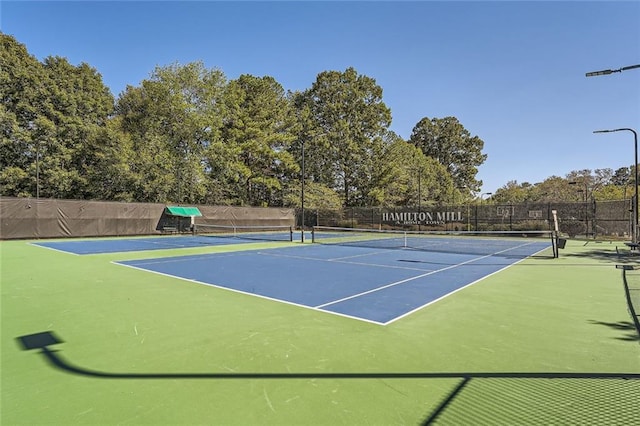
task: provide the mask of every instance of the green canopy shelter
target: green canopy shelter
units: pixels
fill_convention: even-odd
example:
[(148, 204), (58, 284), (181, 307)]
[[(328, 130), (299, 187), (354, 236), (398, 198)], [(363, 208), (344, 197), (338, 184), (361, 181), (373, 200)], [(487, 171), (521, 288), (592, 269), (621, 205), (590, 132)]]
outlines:
[(183, 232), (188, 230), (192, 230), (195, 222), (195, 217), (202, 217), (203, 215), (197, 207), (173, 206), (166, 206), (164, 210), (157, 229), (158, 229), (164, 232)]
[(188, 217), (201, 217), (202, 214), (197, 207), (192, 207), (170, 206), (166, 206), (166, 213), (171, 216)]

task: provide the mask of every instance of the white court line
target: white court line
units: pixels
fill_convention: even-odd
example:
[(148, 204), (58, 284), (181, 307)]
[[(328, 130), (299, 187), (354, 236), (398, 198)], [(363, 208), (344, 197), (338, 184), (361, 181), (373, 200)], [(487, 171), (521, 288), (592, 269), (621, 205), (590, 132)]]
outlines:
[[(326, 259), (302, 256), (289, 255), (272, 253), (262, 252), (258, 252), (258, 254), (268, 256), (289, 258), (303, 260), (307, 260), (319, 262), (325, 262), (347, 264), (352, 265), (367, 266), (385, 268), (392, 269), (396, 269), (418, 271), (432, 271), (432, 269), (412, 267), (401, 266), (397, 266), (385, 264), (380, 264), (360, 262), (353, 262), (338, 260), (336, 259), (347, 259), (351, 257)], [(359, 257), (362, 255), (352, 256), (355, 257)], [(376, 252), (379, 253), (384, 253), (382, 252)]]
[(384, 325), (384, 323), (360, 317), (319, 309), (312, 306), (297, 303), (277, 298), (267, 296), (252, 292), (240, 290), (230, 287), (200, 281), (188, 278), (143, 268), (137, 266), (129, 265), (113, 261), (110, 263), (138, 270), (184, 281), (216, 288), (222, 290), (245, 295), (256, 297), (274, 302), (282, 303), (323, 313), (324, 314), (330, 314), (338, 316), (361, 321), (378, 325)]
[(231, 252), (229, 253), (222, 252), (218, 253), (207, 253), (195, 255), (188, 255), (171, 257), (150, 259), (147, 261), (143, 261), (139, 262), (138, 260), (124, 261), (115, 261), (111, 263), (121, 264), (127, 266), (131, 266), (121, 262), (136, 262), (136, 265), (148, 265), (168, 263), (185, 262), (196, 260), (200, 260), (215, 256), (218, 257), (230, 257), (240, 255), (247, 255), (247, 252)]
[(472, 263), (483, 259), (531, 244), (532, 243), (529, 243), (507, 249), (487, 255), (476, 258), (463, 262), (432, 271), (413, 277), (398, 281), (379, 287), (363, 292), (317, 306), (315, 307), (319, 309), (349, 300), (373, 293), (402, 284), (447, 270), (456, 268), (466, 264)]
[[(387, 252), (391, 249), (386, 249), (384, 250), (367, 253), (355, 255), (328, 259), (329, 260), (333, 260), (337, 261), (354, 258), (360, 257), (364, 257), (374, 255), (385, 253), (389, 253)], [(397, 247), (399, 248), (395, 248), (400, 250), (404, 249), (401, 247)]]
[[(188, 248), (197, 247), (201, 245), (208, 245), (204, 244), (196, 243), (192, 244), (184, 241), (187, 239), (191, 240), (194, 236), (186, 235), (180, 235), (178, 236), (156, 236), (148, 238), (132, 239), (134, 240), (128, 239), (131, 241), (139, 241), (145, 244), (171, 247)], [(174, 240), (182, 239), (183, 242), (177, 241), (173, 242), (169, 242), (170, 239), (176, 239)], [(162, 241), (164, 239), (167, 241)]]
[[(88, 240), (62, 241), (54, 241), (51, 243), (63, 243), (61, 244), (69, 243), (74, 244), (76, 243), (81, 244), (85, 242), (90, 244), (95, 242), (96, 243), (104, 241), (132, 241), (141, 242), (147, 245), (157, 245), (169, 248), (173, 247), (186, 248), (197, 247), (197, 246), (178, 244), (171, 244), (163, 242), (150, 241), (146, 241), (146, 238), (138, 238), (130, 239), (103, 239), (92, 241)], [(29, 242), (27, 244), (63, 253), (79, 256), (95, 255), (119, 253), (127, 253), (137, 251), (147, 251), (147, 249), (141, 247), (134, 250), (127, 250), (115, 252), (111, 251), (91, 251), (87, 253), (78, 253), (74, 252), (47, 246), (45, 242), (41, 243), (35, 242)], [(163, 238), (161, 237), (151, 237), (154, 238)], [(177, 237), (169, 237), (173, 239)]]
[[(382, 325), (387, 325), (406, 317), (422, 309), (447, 297), (463, 289), (479, 282), (485, 279), (519, 263), (527, 259), (528, 258), (523, 258), (516, 262), (505, 265), (504, 267), (467, 284), (454, 290), (449, 292), (438, 298), (430, 301), (405, 313), (386, 322)], [(548, 250), (545, 248), (533, 254), (534, 255), (543, 251)]]
[[(514, 265), (526, 259), (525, 257), (519, 261), (506, 265), (498, 271), (494, 272), (475, 281), (448, 293), (440, 298), (431, 301), (411, 311), (394, 318), (386, 322), (382, 322), (352, 315), (345, 314), (324, 309), (323, 307), (340, 302), (338, 301), (330, 302), (316, 307), (262, 295), (252, 292), (240, 290), (211, 283), (204, 282), (188, 278), (151, 270), (138, 266), (130, 265), (116, 261), (110, 263), (142, 271), (197, 284), (204, 285), (232, 292), (298, 307), (308, 309), (325, 314), (329, 314), (377, 325), (385, 326), (409, 315), (458, 291), (487, 277)], [(438, 270), (433, 271), (405, 280), (404, 280), (340, 300), (345, 300), (386, 288), (405, 282), (470, 263), (513, 249), (528, 245), (534, 243), (528, 243), (520, 246), (492, 254), (473, 259)], [(229, 256), (256, 253), (254, 250), (247, 252), (219, 253), (214, 253), (192, 256), (185, 256), (186, 258), (216, 256)], [(146, 262), (142, 264), (145, 264), (168, 262), (166, 259), (157, 259), (159, 262)], [(320, 261), (329, 261), (325, 259), (299, 257), (299, 258)], [(296, 256), (279, 255), (285, 257), (298, 257)], [(180, 261), (183, 259), (172, 259), (171, 261)], [(258, 252), (258, 254), (268, 254), (264, 252)], [(370, 264), (364, 264), (362, 265), (373, 266)], [(271, 253), (268, 255), (277, 256)]]
[(38, 247), (47, 249), (61, 253), (70, 254), (78, 256), (84, 255), (82, 254), (73, 252), (55, 248), (44, 245), (39, 244), (41, 243), (29, 242), (28, 245), (30, 245)]

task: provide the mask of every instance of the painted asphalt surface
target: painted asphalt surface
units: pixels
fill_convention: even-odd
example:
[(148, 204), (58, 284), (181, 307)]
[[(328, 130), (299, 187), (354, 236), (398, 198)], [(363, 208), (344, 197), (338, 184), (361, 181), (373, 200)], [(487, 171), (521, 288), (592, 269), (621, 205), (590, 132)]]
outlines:
[[(158, 237), (138, 238), (125, 238), (97, 240), (50, 241), (33, 243), (35, 245), (79, 255), (83, 255), (140, 251), (169, 249), (186, 248), (205, 246), (213, 246), (257, 242), (257, 239), (228, 237), (184, 236), (162, 236)], [(283, 233), (283, 241), (285, 236)]]
[(197, 255), (117, 262), (122, 265), (295, 305), (379, 324), (388, 324), (523, 259), (527, 255), (532, 255), (548, 248), (550, 244), (537, 241), (523, 243), (517, 240), (511, 249), (502, 249), (497, 254), (439, 253), (405, 249), (393, 250), (338, 246), (326, 246), (313, 244), (262, 250), (251, 250), (239, 252)]

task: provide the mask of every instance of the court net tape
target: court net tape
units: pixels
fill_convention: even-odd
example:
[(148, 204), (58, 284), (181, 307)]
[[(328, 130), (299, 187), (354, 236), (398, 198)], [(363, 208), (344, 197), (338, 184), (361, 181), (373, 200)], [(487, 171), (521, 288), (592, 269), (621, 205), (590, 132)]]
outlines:
[(226, 225), (204, 224), (194, 224), (193, 230), (194, 235), (206, 237), (227, 238), (235, 238), (247, 240), (272, 241), (282, 241), (289, 242), (293, 240), (293, 227), (284, 225)]
[(528, 257), (539, 253), (551, 257), (557, 257), (556, 233), (552, 231), (537, 230), (531, 231), (418, 231), (384, 230), (332, 227), (324, 226), (314, 226), (312, 232), (312, 239), (313, 243), (371, 248), (392, 249), (403, 249), (424, 251), (481, 255)]

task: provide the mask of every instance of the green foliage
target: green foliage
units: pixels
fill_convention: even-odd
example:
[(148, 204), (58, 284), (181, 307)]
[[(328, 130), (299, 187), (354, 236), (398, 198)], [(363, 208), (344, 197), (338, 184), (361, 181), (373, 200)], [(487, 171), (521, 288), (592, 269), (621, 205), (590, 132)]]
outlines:
[(610, 200), (617, 200), (628, 199), (635, 194), (633, 194), (633, 187), (631, 186), (607, 185), (593, 191), (593, 197), (597, 200), (601, 201)]
[(28, 173), (20, 167), (12, 166), (4, 167), (0, 172), (0, 187), (3, 193), (14, 194), (17, 196), (30, 196), (30, 190), (33, 185)]
[(377, 166), (374, 178), (376, 185), (371, 192), (372, 205), (376, 205), (388, 207), (396, 206), (440, 204), (452, 201), (454, 192), (453, 180), (444, 166), (437, 162), (433, 158), (425, 156), (420, 149), (398, 138), (386, 147)]
[[(3, 196), (34, 196), (51, 197), (245, 205), (295, 205), (290, 189), (300, 186), (304, 145), (305, 177), (309, 189), (316, 185), (332, 207), (337, 193), (343, 207), (442, 204), (468, 202), (482, 183), (476, 179), (478, 166), (485, 162), (482, 139), (471, 135), (455, 117), (421, 119), (414, 128), (408, 143), (389, 130), (391, 112), (382, 99), (382, 89), (373, 78), (358, 73), (355, 69), (320, 72), (309, 89), (289, 94), (274, 78), (245, 75), (228, 82), (220, 69), (208, 69), (200, 62), (157, 67), (137, 86), (129, 86), (115, 101), (96, 69), (87, 64), (72, 65), (65, 58), (49, 57), (40, 62), (12, 37), (0, 33), (0, 191)], [(575, 170), (562, 177), (552, 176), (539, 183), (510, 181), (485, 201), (497, 203), (606, 201), (630, 198), (633, 194), (634, 165), (617, 169)]]
[[(342, 206), (342, 198), (338, 193), (322, 184), (311, 182), (305, 183), (305, 209), (314, 210), (330, 211), (341, 210)], [(301, 184), (296, 183), (285, 189), (284, 206), (291, 207), (300, 208), (302, 204)]]
[[(104, 198), (105, 194), (87, 188), (86, 166), (96, 161), (97, 150), (87, 149), (87, 144), (107, 122), (113, 112), (114, 100), (97, 71), (86, 64), (72, 66), (65, 58), (47, 57), (42, 64), (27, 53), (26, 48), (9, 36), (0, 34), (2, 46), (0, 79), (2, 83), (0, 121), (3, 130), (0, 145), (0, 157), (4, 171), (1, 178), (3, 195), (32, 196), (38, 195), (46, 197), (79, 198)], [(20, 168), (22, 173), (16, 173), (15, 168)]]
[[(0, 33), (0, 100), (0, 138), (0, 166), (2, 170), (2, 195), (35, 195), (36, 190), (35, 167), (38, 140), (40, 136), (38, 122), (48, 102), (45, 102), (45, 86), (49, 85), (48, 77), (44, 69), (37, 59), (28, 53), (25, 46), (19, 43), (12, 37)], [(27, 180), (24, 174), (28, 173), (33, 164), (33, 177), (32, 181)], [(22, 169), (21, 177), (16, 173), (15, 168)], [(12, 171), (6, 170), (11, 167)]]
[(298, 166), (288, 149), (295, 140), (295, 129), (297, 125), (291, 103), (281, 85), (271, 77), (260, 78), (248, 75), (243, 75), (227, 84), (225, 95), (226, 116), (222, 131), (222, 137), (226, 145), (233, 148), (238, 154), (235, 178), (228, 182), (240, 198), (252, 205), (269, 205), (277, 198), (281, 198), (282, 184), (298, 171)]
[(610, 169), (598, 169), (594, 171), (588, 170), (573, 171), (567, 174), (565, 178), (552, 176), (539, 183), (531, 184), (527, 182), (520, 184), (516, 181), (510, 181), (504, 186), (498, 189), (491, 197), (491, 202), (500, 203), (545, 202), (582, 202), (589, 200), (606, 201), (628, 199), (634, 195), (633, 180), (629, 181), (627, 173), (633, 168), (621, 169), (615, 173)]
[(528, 190), (528, 184), (519, 185), (516, 181), (509, 181), (506, 185), (498, 189), (495, 193), (491, 195), (491, 201), (498, 203), (520, 203), (524, 202), (527, 198)]
[(135, 177), (131, 171), (130, 166), (136, 156), (130, 138), (120, 132), (120, 118), (116, 117), (108, 122), (87, 137), (81, 149), (83, 157), (80, 168), (82, 175), (85, 179), (84, 192), (83, 198), (98, 198), (106, 200), (129, 201), (135, 201), (132, 190)]
[(308, 148), (309, 176), (312, 180), (338, 190), (343, 197), (344, 206), (364, 205), (369, 202), (369, 195), (375, 185), (373, 178), (378, 159), (382, 154), (384, 146), (383, 138), (391, 122), (391, 112), (382, 100), (382, 89), (372, 78), (358, 74), (355, 69), (349, 68), (343, 72), (329, 71), (320, 73), (310, 89), (303, 93), (297, 101), (298, 105), (303, 109), (304, 120), (301, 124), (301, 130), (307, 134), (301, 135)]
[(487, 155), (482, 153), (484, 142), (477, 136), (472, 136), (455, 117), (436, 118), (430, 119), (426, 117), (419, 121), (412, 131), (409, 142), (419, 148), (427, 156), (431, 157), (444, 166), (453, 178), (455, 187), (460, 189), (465, 188), (472, 192), (477, 192), (482, 185), (481, 181), (476, 180), (477, 168), (486, 160)]
[(0, 155), (2, 195), (33, 196), (53, 197), (161, 202), (254, 205), (295, 205), (288, 193), (300, 185), (302, 162), (306, 162), (305, 179), (310, 190), (309, 201), (320, 208), (341, 206), (442, 203), (459, 197), (451, 172), (421, 152), (409, 149), (403, 140), (388, 130), (392, 114), (382, 100), (382, 88), (370, 77), (358, 74), (355, 69), (321, 72), (309, 90), (288, 94), (274, 78), (244, 75), (227, 83), (222, 70), (205, 68), (201, 62), (158, 67), (137, 86), (128, 86), (115, 102), (98, 72), (87, 64), (71, 65), (65, 58), (48, 57), (41, 63), (11, 36), (1, 35), (1, 54)]
[(177, 64), (156, 68), (149, 79), (143, 81), (141, 87), (128, 87), (118, 101), (117, 111), (122, 120), (123, 130), (130, 135), (133, 150), (137, 155), (130, 160), (135, 179), (132, 189), (135, 199), (142, 201), (187, 203), (204, 202), (207, 198), (209, 176), (207, 172), (213, 170), (207, 166), (216, 161), (219, 154), (216, 150), (222, 124), (222, 98), (226, 77), (218, 70), (207, 70), (202, 63), (197, 62), (182, 66)]
[(632, 167), (623, 167), (618, 169), (614, 173), (611, 178), (611, 184), (617, 186), (624, 186), (628, 184), (634, 180), (632, 175), (634, 172)]

